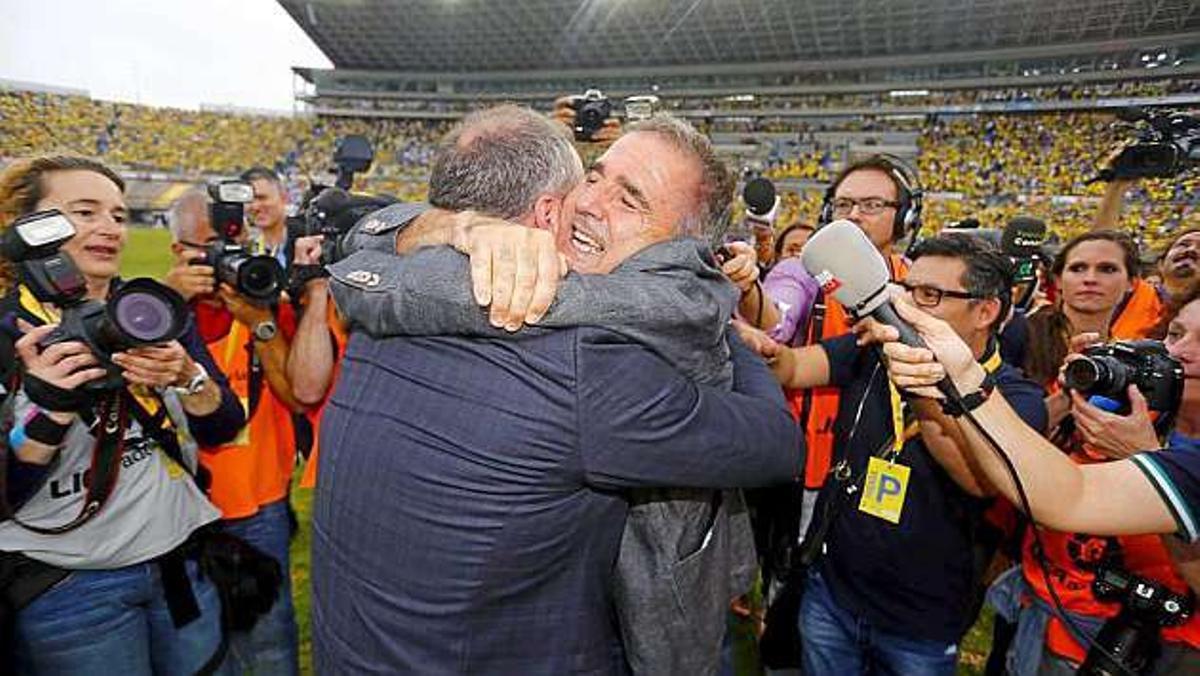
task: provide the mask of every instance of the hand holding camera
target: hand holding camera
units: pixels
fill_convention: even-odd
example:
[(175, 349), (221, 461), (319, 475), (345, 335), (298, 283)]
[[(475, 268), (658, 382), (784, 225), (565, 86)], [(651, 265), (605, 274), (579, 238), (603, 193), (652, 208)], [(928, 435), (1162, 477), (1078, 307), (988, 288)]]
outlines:
[(621, 135), (621, 124), (612, 114), (612, 103), (598, 90), (588, 90), (585, 94), (561, 97), (555, 101), (552, 117), (574, 131), (576, 141), (583, 143), (612, 143)]
[(1130, 404), (1130, 413), (1124, 416), (1108, 412), (1091, 404), (1077, 391), (1071, 391), (1072, 412), (1076, 428), (1089, 448), (1104, 458), (1114, 460), (1124, 459), (1142, 451), (1158, 448), (1160, 444), (1151, 419), (1148, 404), (1136, 386), (1128, 385), (1127, 394)]
[(168, 271), (164, 282), (182, 296), (185, 301), (190, 301), (197, 297), (210, 296), (215, 293), (216, 283), (214, 272), (214, 268), (205, 263), (206, 252), (194, 250), (183, 250), (177, 257), (175, 265)]
[[(15, 348), (26, 369), (26, 378), (32, 377), (59, 389), (70, 392), (107, 376), (108, 372), (85, 343), (77, 340), (54, 343), (43, 349), (42, 345), (51, 333), (58, 329), (58, 325), (50, 324), (37, 327), (23, 326), (26, 332), (15, 344)], [(68, 397), (55, 401), (36, 398), (31, 393), (31, 399), (58, 423), (70, 423), (76, 409)]]

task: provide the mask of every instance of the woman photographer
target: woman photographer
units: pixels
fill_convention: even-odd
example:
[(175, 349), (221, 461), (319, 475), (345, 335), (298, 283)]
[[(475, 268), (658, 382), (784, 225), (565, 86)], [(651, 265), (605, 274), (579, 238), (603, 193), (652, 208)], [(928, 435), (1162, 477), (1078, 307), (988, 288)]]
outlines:
[[(212, 667), (221, 655), (221, 609), (216, 587), (200, 573), (193, 533), (220, 516), (189, 474), (195, 460), (182, 453), (166, 401), (177, 397), (192, 435), (202, 444), (213, 446), (229, 439), (244, 423), (243, 411), (190, 325), (180, 341), (131, 349), (111, 356), (124, 382), (88, 397), (83, 387), (109, 374), (101, 360), (80, 340), (41, 346), (58, 321), (59, 309), (40, 303), (17, 279), (10, 262), (0, 268), (5, 295), (0, 325), (25, 333), (14, 345), (22, 366), (9, 384), (17, 385), (4, 406), (4, 429), (11, 428), (2, 465), (7, 472), (0, 533), (0, 619), (11, 645), (4, 662), (20, 673), (191, 674)], [(104, 302), (118, 285), (118, 263), (127, 238), (123, 180), (104, 165), (81, 157), (58, 156), (16, 161), (0, 175), (0, 220), (6, 228), (19, 216), (56, 208), (74, 224), (75, 235), (60, 248), (73, 259), (87, 284), (87, 298)]]
[[(1096, 602), (1090, 586), (1098, 566), (1117, 567), (1186, 596), (1200, 590), (1200, 547), (1180, 543), (1177, 538), (1152, 535), (1137, 535), (1102, 538), (1074, 533), (1066, 542), (1066, 551), (1079, 567), (1053, 571), (1055, 579), (1060, 579), (1059, 594), (1067, 610), (1078, 614), (1076, 618), (1093, 636), (1104, 621), (1116, 615), (1120, 605)], [(1149, 409), (1137, 386), (1129, 385), (1130, 412), (1124, 416), (1096, 407), (1077, 392), (1070, 393), (1072, 415), (1079, 438), (1094, 459), (1123, 460), (1143, 451), (1162, 447)], [(1195, 446), (1200, 443), (1200, 386), (1195, 379), (1200, 373), (1200, 294), (1194, 290), (1169, 306), (1165, 344), (1169, 353), (1183, 364), (1185, 375), (1183, 396), (1167, 446)], [(1161, 628), (1163, 650), (1153, 674), (1192, 674), (1200, 669), (1200, 615), (1193, 615), (1186, 623)], [(1085, 649), (1060, 629), (1043, 660), (1065, 674), (1082, 660)], [(1031, 557), (1027, 555), (1025, 576), (1037, 588), (1045, 587), (1039, 572), (1031, 568)], [(1049, 554), (1062, 544), (1059, 532), (1049, 531), (1042, 536)]]
[(1138, 266), (1138, 248), (1126, 234), (1115, 231), (1096, 231), (1075, 237), (1066, 244), (1055, 258), (1050, 270), (1059, 293), (1057, 303), (1034, 312), (1028, 318), (1028, 346), (1022, 361), (1023, 369), (1030, 378), (1045, 385), (1052, 393), (1047, 402), (1052, 430), (1062, 420), (1070, 406), (1069, 398), (1057, 387), (1058, 374), (1068, 354), (1089, 343), (1111, 339), (1131, 339), (1147, 337), (1143, 335), (1129, 335), (1111, 331), (1113, 319), (1133, 282)]

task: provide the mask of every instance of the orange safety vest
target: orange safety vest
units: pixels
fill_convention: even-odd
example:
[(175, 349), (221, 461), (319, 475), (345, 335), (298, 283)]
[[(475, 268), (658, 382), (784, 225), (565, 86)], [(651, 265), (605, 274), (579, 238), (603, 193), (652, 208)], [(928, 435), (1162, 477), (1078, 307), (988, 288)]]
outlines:
[[(1090, 589), (1095, 575), (1095, 565), (1107, 556), (1119, 552), (1120, 568), (1160, 583), (1177, 593), (1190, 594), (1189, 586), (1180, 576), (1165, 546), (1158, 535), (1104, 537), (1040, 529), (1051, 583), (1065, 610), (1070, 612), (1098, 618), (1112, 618), (1120, 609), (1119, 604), (1098, 602)], [(1076, 641), (1067, 626), (1057, 618), (1051, 618), (1046, 629), (1046, 648), (1056, 655), (1077, 663), (1084, 661), (1087, 649)], [(1031, 590), (1047, 604), (1053, 605), (1040, 564), (1033, 553), (1034, 540), (1032, 531), (1026, 533), (1022, 559), (1023, 575)], [(1186, 644), (1194, 649), (1200, 648), (1200, 615), (1194, 615), (1181, 626), (1162, 628), (1163, 641)], [(1080, 455), (1072, 455), (1076, 462), (1086, 463), (1091, 461)]]
[[(312, 450), (305, 464), (300, 482), (300, 488), (314, 488), (317, 480), (317, 470), (319, 454), (319, 444), (321, 424), (324, 408), (340, 374), (341, 358), (335, 358), (331, 380), (326, 396), (319, 406), (314, 407), (305, 413), (312, 425), (314, 434)], [(338, 316), (334, 305), (331, 300), (328, 304), (327, 323), (336, 343), (337, 356), (343, 354), (348, 337)]]
[(1116, 310), (1110, 323), (1110, 334), (1113, 338), (1123, 340), (1139, 338), (1150, 335), (1160, 322), (1166, 308), (1156, 288), (1138, 276), (1134, 281), (1130, 291)]
[[(805, 472), (805, 488), (815, 490), (822, 487), (831, 465), (834, 437), (834, 427), (839, 405), (839, 389), (834, 387), (819, 387), (803, 390), (788, 390), (787, 395), (793, 414), (806, 433), (807, 453)], [(818, 295), (804, 331), (804, 345), (814, 345), (824, 339), (840, 336), (850, 332), (852, 325), (847, 311), (838, 301), (822, 292)], [(902, 256), (892, 253), (888, 258), (892, 281), (899, 281), (905, 278), (909, 266)]]
[[(211, 474), (210, 500), (222, 511), (224, 519), (251, 517), (264, 505), (283, 499), (286, 495), (294, 466), (295, 440), (290, 411), (274, 397), (264, 374), (255, 412), (236, 439), (219, 447), (200, 449), (199, 461)], [(251, 340), (249, 329), (239, 322), (233, 321), (226, 335), (206, 345), (215, 362), (228, 378), (231, 389), (248, 412), (250, 389), (250, 354), (247, 346)]]

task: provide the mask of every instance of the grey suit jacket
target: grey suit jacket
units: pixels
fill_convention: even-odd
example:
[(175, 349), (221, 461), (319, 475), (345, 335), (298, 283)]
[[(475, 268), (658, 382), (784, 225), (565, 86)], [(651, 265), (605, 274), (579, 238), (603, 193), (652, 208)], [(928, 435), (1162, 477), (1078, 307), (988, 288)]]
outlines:
[[(630, 510), (612, 583), (627, 659), (635, 674), (716, 673), (729, 599), (749, 589), (755, 570), (753, 539), (741, 492), (700, 489), (637, 489), (630, 491)], [(569, 275), (560, 287), (558, 297), (534, 333), (549, 328), (587, 325), (605, 328), (647, 345), (686, 375), (702, 384), (728, 388), (732, 378), (724, 333), (737, 296), (730, 285), (714, 266), (704, 244), (695, 240), (678, 240), (647, 247), (607, 275)], [(412, 205), (398, 205), (363, 222), (374, 232), (357, 234), (358, 242), (374, 250), (357, 252), (331, 268), (333, 294), (344, 317), (375, 336), (452, 334), (500, 337), (508, 334), (491, 326), (471, 295), (467, 259), (447, 248), (429, 248), (401, 258), (392, 254), (395, 234), (390, 225), (403, 223), (415, 210)]]

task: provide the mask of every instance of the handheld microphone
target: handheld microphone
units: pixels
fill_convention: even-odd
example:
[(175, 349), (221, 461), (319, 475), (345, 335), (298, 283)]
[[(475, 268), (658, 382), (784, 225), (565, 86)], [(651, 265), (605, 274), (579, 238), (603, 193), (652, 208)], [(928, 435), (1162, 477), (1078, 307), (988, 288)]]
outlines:
[[(927, 347), (915, 330), (897, 314), (889, 296), (890, 277), (887, 265), (881, 254), (857, 225), (847, 220), (837, 220), (823, 227), (811, 236), (801, 253), (802, 264), (827, 294), (831, 294), (857, 318), (869, 316), (898, 330), (900, 342), (913, 347)], [(938, 388), (952, 398), (960, 396), (947, 378), (938, 383)]]
[(773, 184), (769, 179), (758, 177), (747, 182), (743, 189), (742, 198), (747, 210), (747, 218), (751, 220), (773, 224), (776, 219), (781, 201)]

